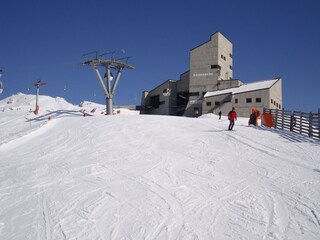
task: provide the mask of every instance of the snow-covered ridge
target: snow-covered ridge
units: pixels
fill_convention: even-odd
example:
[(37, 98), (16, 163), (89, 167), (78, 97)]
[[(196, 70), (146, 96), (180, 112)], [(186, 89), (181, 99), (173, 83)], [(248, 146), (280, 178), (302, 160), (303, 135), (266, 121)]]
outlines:
[(19, 94), (11, 97), (12, 103), (7, 103), (8, 99), (0, 100), (0, 239), (140, 239), (320, 239), (320, 233), (320, 146), (319, 142), (287, 132), (259, 127), (247, 127), (247, 119), (238, 119), (233, 131), (227, 131), (228, 121), (225, 116), (220, 120), (213, 113), (197, 118), (122, 114), (111, 116), (100, 114), (104, 107), (84, 117), (80, 109), (88, 112), (97, 106), (93, 103), (84, 102), (82, 106), (75, 106), (59, 98), (40, 96), (40, 115), (34, 115), (35, 96)]

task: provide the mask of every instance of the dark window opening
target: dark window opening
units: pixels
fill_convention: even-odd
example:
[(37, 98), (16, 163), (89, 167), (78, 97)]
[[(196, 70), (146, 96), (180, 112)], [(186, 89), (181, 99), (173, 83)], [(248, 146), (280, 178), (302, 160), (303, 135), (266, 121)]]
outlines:
[(179, 92), (177, 95), (177, 105), (180, 106), (186, 106), (189, 100), (189, 92)]
[(154, 108), (159, 108), (160, 102), (160, 97), (161, 96), (158, 95), (150, 97), (150, 105)]
[(238, 99), (236, 97), (235, 102), (236, 103), (238, 103)]
[(251, 103), (252, 102), (252, 98), (247, 98), (246, 101), (246, 103)]
[(221, 66), (219, 65), (211, 65), (211, 69), (217, 69), (221, 70)]
[(206, 106), (211, 106), (211, 102), (206, 102)]
[(215, 104), (215, 106), (220, 106), (220, 102), (216, 101)]
[(159, 105), (161, 105), (165, 104), (165, 101), (161, 101), (160, 100)]
[(199, 96), (199, 92), (190, 92), (189, 96)]
[(261, 103), (261, 98), (256, 98), (256, 102), (259, 103)]

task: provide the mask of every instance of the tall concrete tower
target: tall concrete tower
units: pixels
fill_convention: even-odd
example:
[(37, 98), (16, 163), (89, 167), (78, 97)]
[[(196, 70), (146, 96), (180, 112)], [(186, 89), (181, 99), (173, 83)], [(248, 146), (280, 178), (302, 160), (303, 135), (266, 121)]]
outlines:
[(217, 32), (211, 36), (210, 40), (190, 50), (190, 69), (189, 102), (185, 114), (189, 116), (193, 114), (194, 111), (201, 111), (202, 102), (202, 98), (205, 93), (209, 91), (219, 90), (228, 87), (232, 84), (230, 80), (233, 78), (233, 73), (232, 68), (233, 64), (232, 53), (232, 44), (224, 35), (219, 32)]

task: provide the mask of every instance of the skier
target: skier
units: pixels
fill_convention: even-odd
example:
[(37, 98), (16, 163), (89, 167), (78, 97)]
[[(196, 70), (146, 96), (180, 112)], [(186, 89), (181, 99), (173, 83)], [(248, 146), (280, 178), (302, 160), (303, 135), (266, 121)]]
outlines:
[(233, 106), (232, 109), (228, 114), (228, 118), (230, 122), (228, 129), (228, 130), (232, 130), (235, 122), (237, 119), (237, 115), (235, 111), (235, 109)]
[(247, 124), (251, 125), (252, 124), (256, 126), (256, 112), (252, 112), (250, 115), (249, 119), (249, 123)]

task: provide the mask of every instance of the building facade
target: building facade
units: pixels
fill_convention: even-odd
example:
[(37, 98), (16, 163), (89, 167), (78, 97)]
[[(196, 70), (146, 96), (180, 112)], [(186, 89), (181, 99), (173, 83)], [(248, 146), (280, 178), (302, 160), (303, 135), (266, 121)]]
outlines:
[[(141, 114), (148, 114), (172, 115), (194, 117), (196, 112), (200, 114), (212, 113), (216, 113), (220, 111), (225, 114), (233, 107), (239, 108), (238, 115), (246, 117), (251, 111), (251, 107), (261, 108), (265, 107), (272, 108), (276, 107), (281, 108), (282, 104), (282, 98), (281, 79), (272, 79), (268, 81), (262, 81), (258, 84), (253, 85), (245, 84), (241, 81), (233, 78), (233, 49), (232, 44), (221, 32), (217, 32), (210, 37), (210, 40), (190, 50), (190, 70), (181, 74), (179, 80), (168, 80), (158, 86), (152, 90), (143, 92), (141, 104)], [(275, 106), (272, 102), (276, 102)]]

